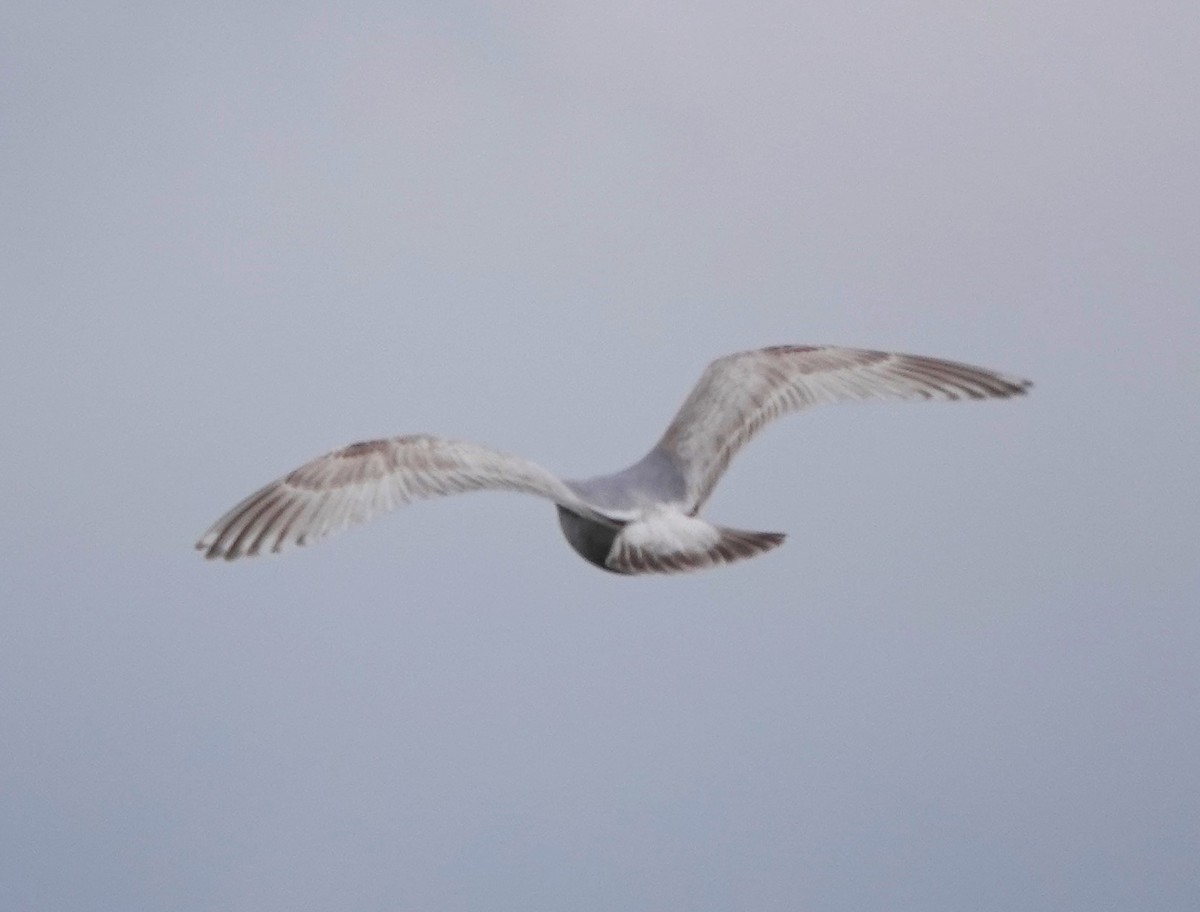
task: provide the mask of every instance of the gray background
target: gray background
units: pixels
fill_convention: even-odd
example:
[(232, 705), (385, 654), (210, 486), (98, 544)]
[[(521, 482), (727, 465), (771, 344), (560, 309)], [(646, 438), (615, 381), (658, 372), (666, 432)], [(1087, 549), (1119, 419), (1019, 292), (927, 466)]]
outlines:
[[(1200, 427), (1200, 10), (1194, 2), (426, 3), (63, 4), (17, 0), (0, 11), (0, 158), (3, 166), (0, 487), (0, 908), (7, 910), (837, 910), (1194, 909), (1200, 907), (1200, 621)], [(774, 425), (736, 461), (707, 514), (722, 523), (791, 533), (784, 549), (735, 567), (683, 578), (614, 578), (583, 563), (562, 542), (548, 504), (495, 493), (422, 504), (304, 552), (234, 565), (204, 563), (190, 545), (218, 514), (260, 484), (331, 447), (384, 434), (426, 431), (489, 442), (573, 476), (619, 468), (644, 452), (712, 356), (762, 344), (831, 342), (950, 356), (1035, 378), (1034, 395), (1020, 402), (829, 408)]]

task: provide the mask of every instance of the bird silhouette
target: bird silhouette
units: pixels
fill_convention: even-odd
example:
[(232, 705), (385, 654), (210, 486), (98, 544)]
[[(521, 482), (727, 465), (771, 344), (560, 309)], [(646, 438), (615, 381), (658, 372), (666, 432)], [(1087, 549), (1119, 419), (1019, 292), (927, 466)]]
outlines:
[(744, 531), (711, 524), (697, 515), (735, 454), (766, 423), (785, 414), (825, 403), (878, 399), (920, 399), (943, 400), (1005, 398), (1024, 394), (1032, 383), (974, 366), (928, 357), (831, 346), (776, 346), (719, 357), (708, 366), (657, 444), (642, 459), (621, 471), (581, 480), (564, 480), (533, 462), (479, 444), (419, 434), (355, 443), (317, 458), (253, 493), (222, 516), (195, 545), (206, 557), (230, 560), (310, 543), (414, 500), (482, 489), (514, 490), (555, 502), (561, 529), (573, 550), (595, 566), (620, 574), (671, 573), (705, 568), (764, 554), (783, 543), (784, 533)]

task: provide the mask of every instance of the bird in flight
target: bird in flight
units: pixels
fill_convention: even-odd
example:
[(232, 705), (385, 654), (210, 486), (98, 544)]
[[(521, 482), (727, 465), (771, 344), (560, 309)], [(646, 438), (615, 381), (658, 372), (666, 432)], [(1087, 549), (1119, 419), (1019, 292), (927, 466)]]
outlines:
[(775, 346), (721, 357), (708, 366), (661, 438), (645, 457), (622, 471), (581, 480), (564, 480), (533, 462), (482, 445), (421, 434), (354, 443), (313, 460), (250, 495), (222, 516), (195, 545), (208, 558), (235, 559), (310, 543), (414, 500), (482, 489), (519, 491), (555, 502), (562, 531), (571, 547), (589, 563), (617, 574), (670, 573), (701, 569), (760, 555), (782, 544), (784, 533), (746, 531), (712, 524), (697, 515), (735, 454), (767, 421), (823, 403), (878, 399), (930, 399), (943, 400), (1005, 398), (1024, 394), (1032, 383), (966, 364), (921, 356), (828, 346)]

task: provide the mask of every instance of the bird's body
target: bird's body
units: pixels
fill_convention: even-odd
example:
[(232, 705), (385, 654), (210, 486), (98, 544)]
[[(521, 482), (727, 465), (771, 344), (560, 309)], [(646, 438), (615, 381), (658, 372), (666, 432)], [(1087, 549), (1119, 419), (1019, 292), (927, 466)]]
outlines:
[(353, 444), (312, 461), (249, 496), (218, 520), (196, 545), (210, 558), (233, 559), (313, 541), (412, 500), (478, 489), (504, 489), (533, 494), (555, 502), (563, 535), (578, 554), (596, 566), (621, 574), (662, 573), (704, 568), (765, 553), (782, 543), (784, 534), (741, 531), (713, 525), (697, 516), (735, 452), (767, 422), (783, 414), (825, 402), (865, 399), (919, 399), (1004, 398), (1026, 392), (1029, 382), (967, 365), (924, 357), (834, 347), (780, 346), (726, 356), (711, 363), (657, 444), (643, 458), (622, 471), (581, 480), (563, 480), (530, 461), (479, 445), (423, 434)]

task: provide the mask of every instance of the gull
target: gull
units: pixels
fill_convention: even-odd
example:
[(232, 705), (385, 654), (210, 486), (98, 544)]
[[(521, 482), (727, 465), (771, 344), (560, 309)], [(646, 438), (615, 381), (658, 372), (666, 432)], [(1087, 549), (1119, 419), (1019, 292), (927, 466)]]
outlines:
[(590, 564), (618, 574), (672, 573), (707, 568), (764, 554), (784, 543), (784, 533), (747, 531), (711, 524), (698, 515), (735, 453), (772, 419), (820, 404), (871, 399), (934, 400), (1005, 398), (1024, 394), (1032, 383), (975, 366), (923, 356), (830, 346), (783, 345), (732, 354), (711, 362), (655, 446), (641, 459), (621, 471), (580, 480), (565, 480), (529, 460), (479, 444), (420, 434), (357, 442), (313, 460), (250, 495), (223, 515), (195, 545), (207, 558), (231, 560), (313, 542), (418, 499), (484, 489), (517, 491), (547, 499), (556, 505), (561, 530), (571, 547)]

